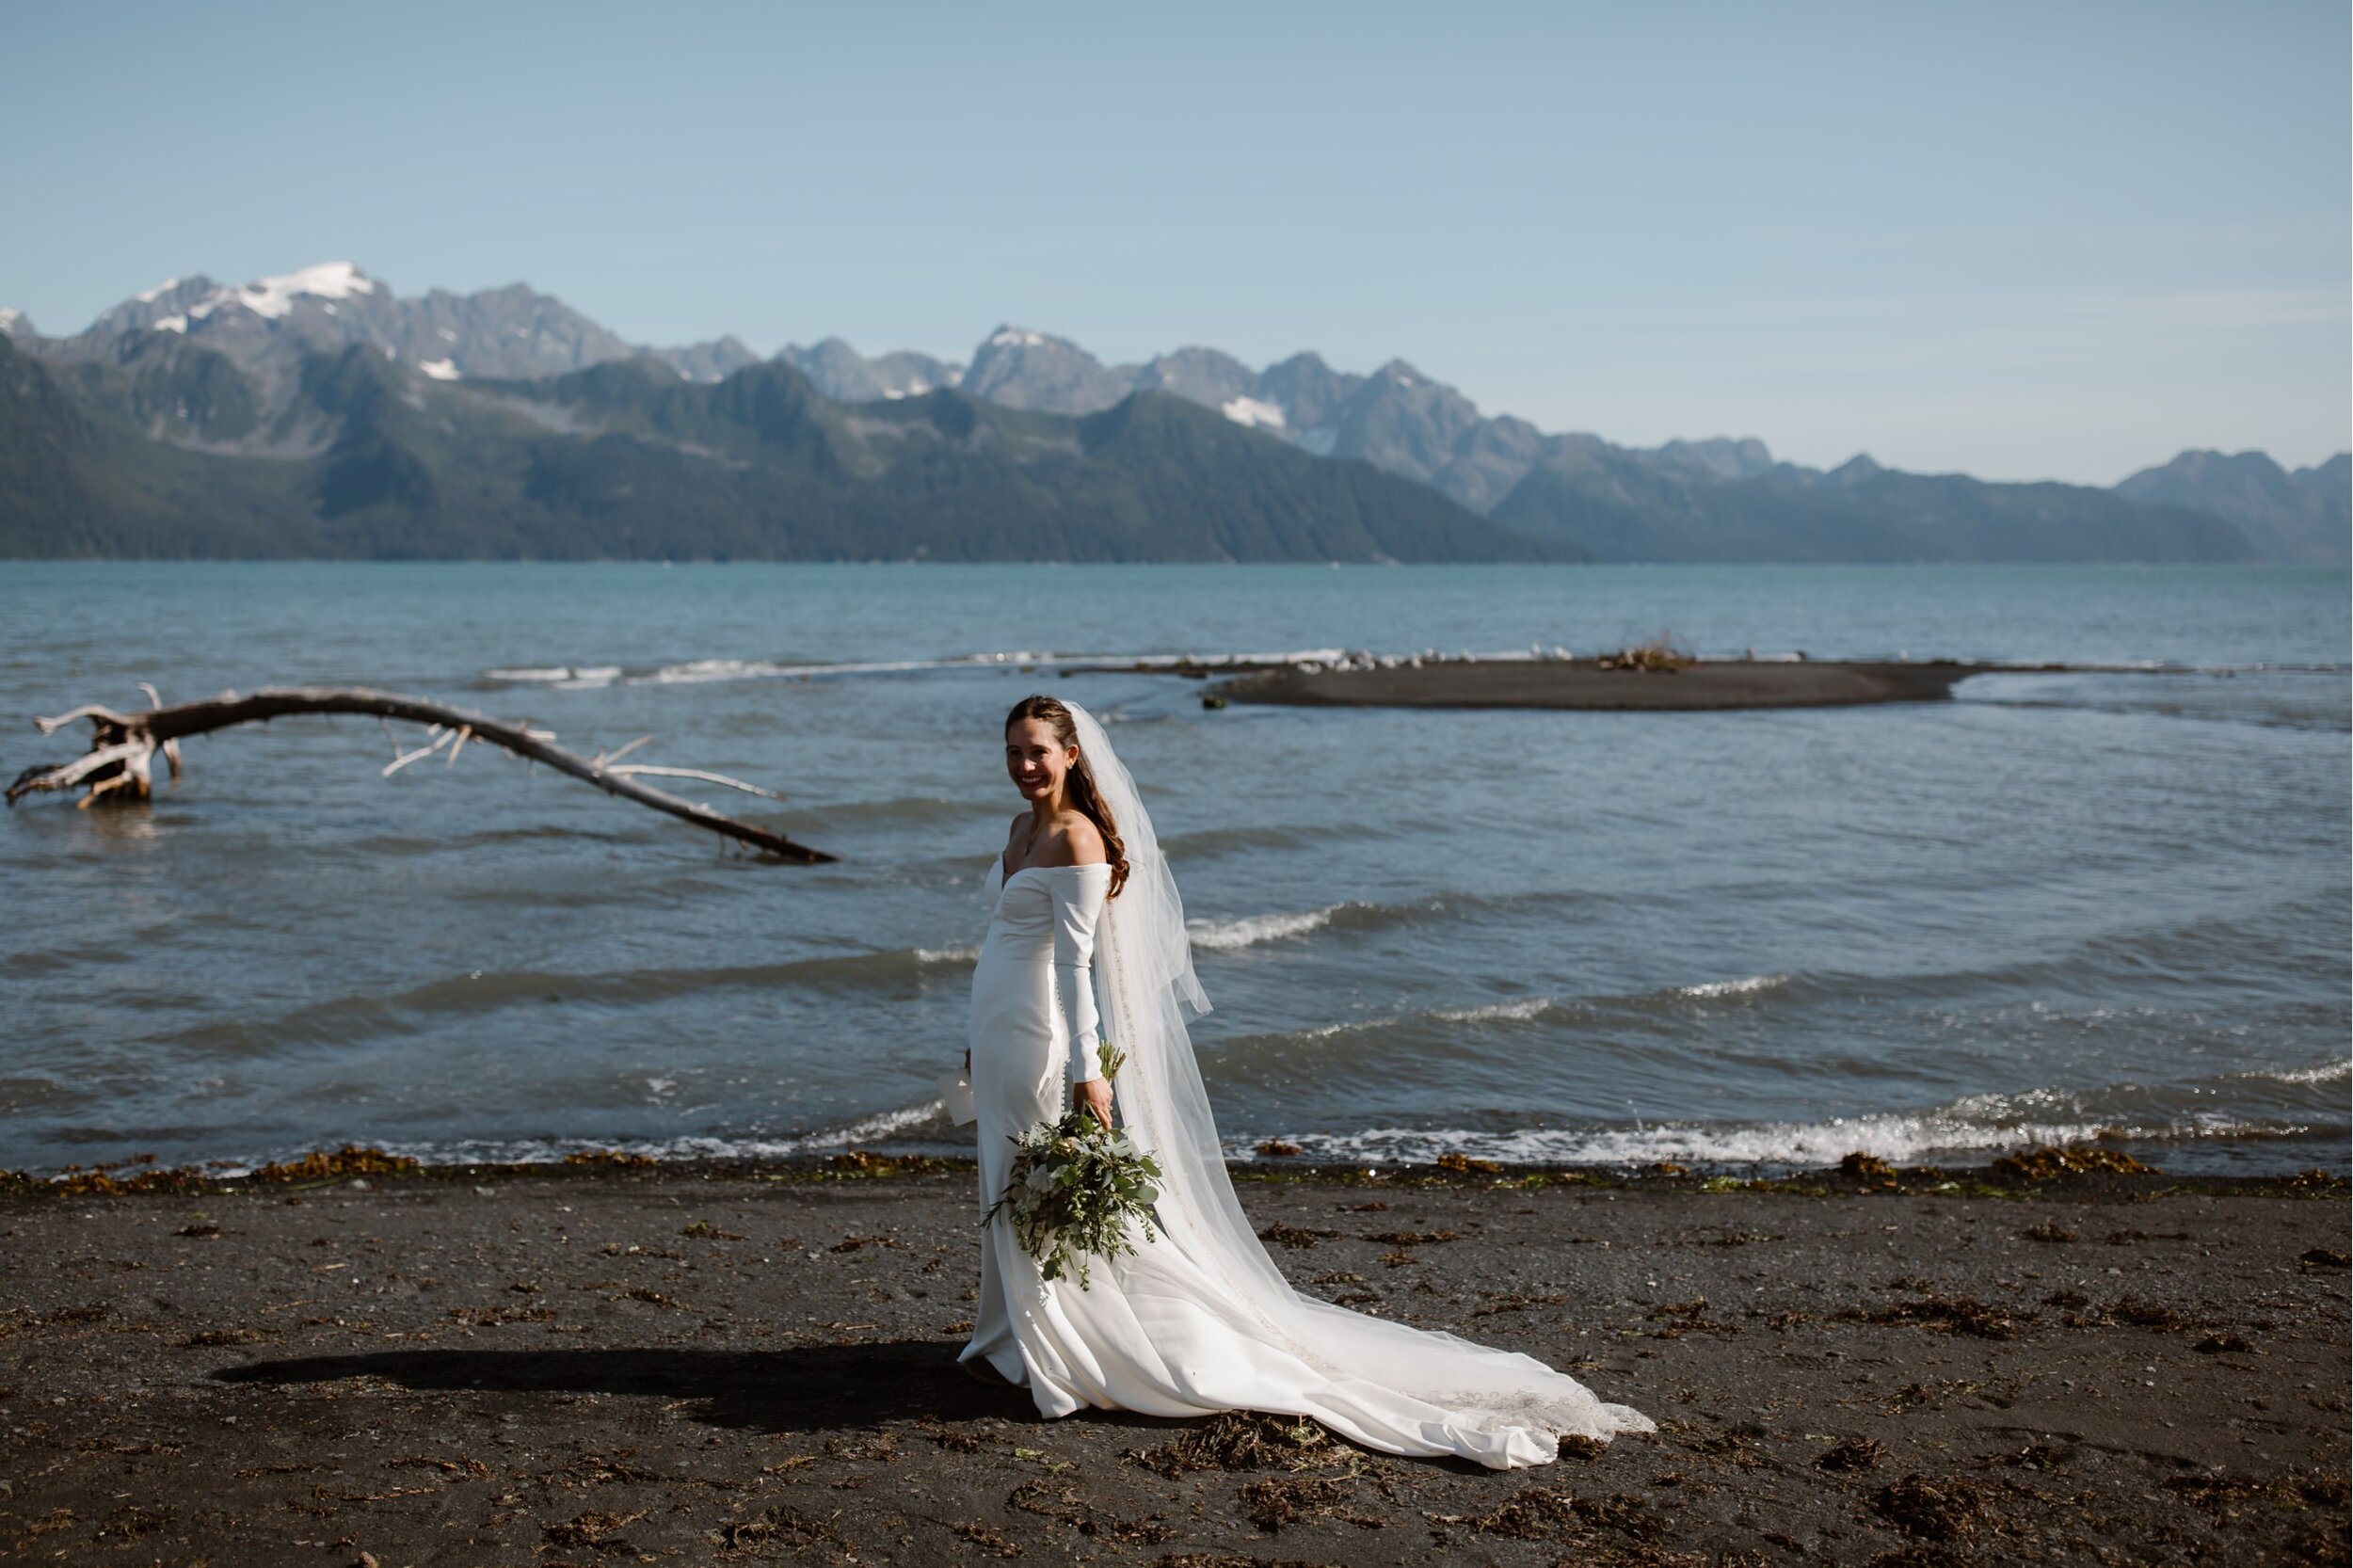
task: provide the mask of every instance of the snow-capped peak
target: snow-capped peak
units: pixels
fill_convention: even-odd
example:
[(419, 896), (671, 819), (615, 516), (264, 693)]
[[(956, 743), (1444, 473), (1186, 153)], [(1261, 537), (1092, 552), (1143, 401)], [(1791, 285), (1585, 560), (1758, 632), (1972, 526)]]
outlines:
[(178, 285), (182, 280), (175, 276), (152, 288), (137, 294), (135, 297), (137, 302), (143, 304), (152, 303)]
[(0, 307), (0, 332), (11, 332), (24, 318), (23, 311), (13, 308)]
[(189, 315), (201, 318), (230, 305), (240, 305), (264, 318), (281, 318), (291, 313), (295, 298), (307, 296), (334, 301), (375, 293), (379, 285), (348, 262), (330, 262), (306, 267), (290, 274), (257, 279), (235, 289), (222, 289), (190, 310)]
[(1008, 325), (1001, 328), (989, 338), (989, 345), (997, 347), (1043, 347), (1048, 341), (1044, 334)]

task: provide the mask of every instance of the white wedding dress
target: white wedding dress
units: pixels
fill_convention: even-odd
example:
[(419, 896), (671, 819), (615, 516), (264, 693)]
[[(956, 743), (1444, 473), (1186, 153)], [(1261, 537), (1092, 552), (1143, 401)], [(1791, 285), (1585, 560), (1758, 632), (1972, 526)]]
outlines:
[(1529, 1356), (1352, 1312), (1293, 1291), (1250, 1230), (1234, 1198), (1177, 1006), (1179, 997), (1205, 1008), (1183, 945), (1181, 910), (1139, 802), (1095, 725), (1081, 715), (1081, 741), (1129, 847), (1130, 883), (1107, 907), (1109, 866), (1023, 867), (1008, 877), (994, 857), (981, 895), (991, 916), (972, 983), (969, 1077), (978, 1120), (980, 1208), (984, 1212), (1004, 1191), (1016, 1134), (1069, 1109), (1071, 1080), (1086, 1075), (1097, 1020), (1096, 981), (1101, 980), (1110, 1037), (1130, 1055), (1113, 1087), (1120, 1125), (1162, 1164), (1161, 1229), (1129, 1256), (1090, 1260), (1090, 1285), (1044, 1280), (1003, 1213), (984, 1227), (973, 1333), (960, 1359), (981, 1359), (1031, 1394), (1049, 1418), (1090, 1406), (1181, 1418), (1234, 1409), (1306, 1416), (1370, 1448), (1412, 1456), (1460, 1456), (1497, 1469), (1553, 1461), (1561, 1434), (1596, 1438), (1656, 1430), (1653, 1420)]

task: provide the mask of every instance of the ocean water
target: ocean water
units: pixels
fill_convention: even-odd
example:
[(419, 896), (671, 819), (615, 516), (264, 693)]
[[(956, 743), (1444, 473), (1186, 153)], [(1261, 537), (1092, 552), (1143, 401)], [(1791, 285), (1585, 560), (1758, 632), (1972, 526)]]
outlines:
[[(821, 868), (757, 863), (691, 828), (479, 746), (381, 777), (392, 743), (371, 720), (288, 719), (190, 742), (187, 778), (144, 809), (81, 812), (56, 796), (25, 801), (0, 826), (0, 1166), (38, 1171), (130, 1157), (246, 1162), (353, 1140), (432, 1157), (545, 1158), (588, 1145), (685, 1154), (959, 1144), (926, 1089), (960, 1055), (981, 878), (1019, 803), (1001, 773), (999, 721), (1016, 696), (1053, 689), (1105, 714), (1171, 848), (1214, 1011), (1195, 1026), (1206, 1078), (1238, 1154), (1271, 1136), (1372, 1165), (1455, 1150), (1526, 1160), (1682, 1161), (1766, 1171), (1868, 1150), (1897, 1160), (1975, 1161), (2014, 1146), (2102, 1133), (2175, 1171), (2346, 1169), (2348, 1131), (2348, 577), (2340, 570), (2001, 568), (1303, 568), (0, 563), (0, 755), (8, 773), (78, 751), (81, 735), (37, 736), (34, 715), (267, 684), (362, 682), (534, 721), (585, 753), (652, 734), (639, 760), (724, 771), (785, 792), (788, 805), (683, 788), (842, 856)], [(1127, 654), (1609, 648), (1667, 631), (1698, 651), (2101, 664), (2122, 673), (1985, 675), (1945, 704), (1803, 712), (1641, 714), (1204, 709), (1198, 684), (1159, 675), (1059, 675), (1065, 663)]]

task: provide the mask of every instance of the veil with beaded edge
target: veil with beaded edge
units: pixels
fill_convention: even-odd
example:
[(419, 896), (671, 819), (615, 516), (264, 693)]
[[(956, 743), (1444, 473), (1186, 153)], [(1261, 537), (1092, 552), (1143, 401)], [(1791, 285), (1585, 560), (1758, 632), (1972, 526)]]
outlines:
[(1312, 1416), (1368, 1446), (1392, 1452), (1460, 1455), (1497, 1469), (1552, 1461), (1562, 1434), (1606, 1441), (1619, 1432), (1655, 1432), (1654, 1420), (1626, 1405), (1606, 1403), (1577, 1381), (1528, 1355), (1357, 1313), (1296, 1292), (1252, 1230), (1237, 1200), (1187, 1028), (1187, 1016), (1210, 1010), (1193, 968), (1180, 897), (1135, 785), (1095, 716), (1065, 697), (1079, 745), (1100, 800), (1123, 840), (1129, 867), (1128, 882), (1098, 921), (1095, 975), (1107, 1034), (1127, 1056), (1114, 1087), (1119, 1122), (1162, 1166), (1160, 1244), (1177, 1248), (1263, 1336), (1329, 1381), (1322, 1390), (1273, 1389), (1254, 1409)]

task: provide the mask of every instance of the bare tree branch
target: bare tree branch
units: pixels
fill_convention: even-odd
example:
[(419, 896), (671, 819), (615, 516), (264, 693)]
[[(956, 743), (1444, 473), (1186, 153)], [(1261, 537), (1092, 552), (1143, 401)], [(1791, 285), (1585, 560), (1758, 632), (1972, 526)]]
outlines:
[(393, 761), (381, 770), (380, 776), (389, 776), (414, 762), (436, 753), (452, 739), (452, 732), (443, 729), (439, 726), (434, 726), (427, 732), (431, 738), (426, 745), (408, 752), (396, 755)]
[(700, 770), (676, 768), (648, 764), (626, 764), (618, 766), (607, 766), (604, 771), (613, 775), (625, 776), (650, 775), (663, 776), (691, 778), (720, 785), (782, 802), (787, 799), (784, 795), (725, 775)]
[(595, 765), (609, 765), (653, 740), (652, 734), (642, 735), (610, 753), (600, 751), (592, 760)]
[(152, 756), (162, 750), (178, 776), (177, 741), (240, 724), (309, 713), (360, 713), (424, 726), (435, 738), (424, 748), (396, 757), (387, 775), (448, 744), (450, 763), (467, 740), (491, 743), (533, 763), (542, 763), (612, 793), (782, 857), (802, 862), (827, 862), (836, 858), (773, 831), (737, 821), (634, 780), (635, 773), (695, 777), (780, 799), (772, 792), (721, 776), (640, 764), (612, 769), (604, 758), (587, 759), (553, 745), (552, 732), (501, 721), (424, 698), (361, 688), (276, 688), (125, 714), (94, 704), (34, 722), (44, 735), (80, 719), (89, 719), (93, 731), (90, 750), (69, 763), (28, 767), (5, 792), (9, 806), (29, 792), (60, 790), (88, 782), (80, 807), (119, 792), (141, 800), (151, 794)]

